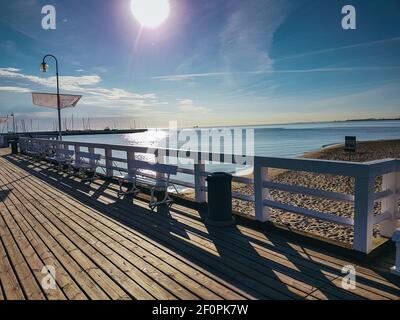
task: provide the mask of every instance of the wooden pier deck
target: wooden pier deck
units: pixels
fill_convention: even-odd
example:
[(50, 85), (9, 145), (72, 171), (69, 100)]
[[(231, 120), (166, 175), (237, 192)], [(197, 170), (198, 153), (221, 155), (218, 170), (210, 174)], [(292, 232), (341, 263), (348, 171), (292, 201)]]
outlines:
[[(0, 300), (5, 299), (400, 299), (400, 279), (389, 272), (389, 268), (394, 262), (394, 252), (380, 256), (366, 264), (357, 264), (312, 246), (290, 241), (279, 235), (271, 235), (240, 225), (226, 229), (213, 228), (204, 224), (200, 212), (174, 204), (171, 210), (153, 213), (148, 210), (146, 199), (117, 198), (117, 186), (109, 182), (100, 180), (85, 184), (74, 178), (60, 180), (61, 176), (46, 162), (33, 162), (28, 157), (3, 154), (0, 158)], [(346, 265), (354, 265), (356, 270), (356, 290), (346, 290), (342, 288), (342, 268)], [(41, 271), (45, 265), (54, 267), (57, 286), (53, 289), (44, 289), (42, 285), (44, 275)]]

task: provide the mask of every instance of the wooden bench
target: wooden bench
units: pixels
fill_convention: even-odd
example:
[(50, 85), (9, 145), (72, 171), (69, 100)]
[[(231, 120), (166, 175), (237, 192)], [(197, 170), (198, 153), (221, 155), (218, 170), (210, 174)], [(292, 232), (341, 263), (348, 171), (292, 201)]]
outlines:
[(61, 171), (64, 166), (67, 165), (69, 169), (70, 168), (73, 162), (73, 158), (74, 152), (73, 150), (58, 148), (54, 150), (54, 154), (46, 157), (47, 160), (54, 163), (58, 166), (58, 170)]
[(26, 154), (34, 159), (40, 159), (42, 154), (42, 145), (38, 143), (28, 143), (24, 151), (25, 153)]
[[(101, 159), (101, 155), (87, 152), (76, 152), (76, 159), (72, 163), (70, 167), (72, 169), (76, 169), (77, 171), (70, 174), (71, 175), (77, 175), (81, 177), (83, 181), (94, 180), (98, 178), (97, 171), (99, 167), (99, 163)], [(91, 178), (88, 174), (92, 174)]]
[[(173, 186), (170, 182), (170, 175), (176, 175), (178, 167), (171, 165), (150, 163), (145, 161), (137, 160), (129, 160), (129, 173), (117, 176), (116, 177), (119, 183), (119, 188), (118, 197), (125, 194), (132, 194), (137, 195), (140, 190), (136, 187), (141, 186), (149, 188), (151, 193), (151, 197), (149, 205), (150, 209), (153, 210), (158, 206), (165, 205), (171, 206), (173, 201), (170, 197), (168, 191), (168, 186)], [(144, 169), (150, 171), (164, 175), (165, 177), (160, 178), (156, 176), (152, 177), (143, 173)], [(125, 182), (132, 183), (132, 188), (125, 192), (122, 191), (122, 184)], [(155, 196), (156, 191), (164, 192), (164, 196), (162, 200), (158, 200)]]
[(51, 146), (47, 144), (35, 143), (29, 143), (27, 147), (24, 152), (35, 160), (39, 161), (43, 159), (45, 159), (53, 153), (53, 150)]

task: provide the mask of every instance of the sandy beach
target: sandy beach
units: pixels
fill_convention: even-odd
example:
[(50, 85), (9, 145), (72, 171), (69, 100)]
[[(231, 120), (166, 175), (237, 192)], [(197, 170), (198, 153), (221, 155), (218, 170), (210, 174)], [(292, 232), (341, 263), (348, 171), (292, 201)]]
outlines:
[[(353, 228), (343, 226), (274, 209), (271, 209), (272, 222), (290, 229), (313, 234), (313, 235), (346, 244), (351, 244), (353, 240)], [(354, 180), (348, 177), (317, 174), (301, 172), (278, 170), (271, 170), (270, 176), (272, 181), (281, 183), (297, 185), (313, 188), (318, 188), (329, 191), (350, 194), (354, 194)], [(316, 197), (272, 190), (270, 194), (273, 200), (305, 208), (347, 217), (353, 217), (354, 207), (352, 204), (318, 198)], [(400, 140), (389, 140), (387, 141), (377, 141), (359, 142), (357, 152), (351, 156), (351, 161), (363, 162), (388, 158), (400, 158)], [(302, 158), (307, 158), (346, 161), (349, 161), (349, 155), (343, 149), (343, 145), (334, 145), (334, 146), (323, 148), (319, 151), (311, 152), (304, 154)], [(234, 199), (232, 204), (235, 212), (253, 219), (255, 214), (253, 204), (249, 202)], [(252, 186), (234, 183), (232, 191), (249, 195), (254, 194)], [(376, 178), (376, 189), (380, 191), (381, 185), (381, 177)], [(379, 227), (375, 227), (374, 236), (379, 236)], [(375, 207), (375, 212), (378, 214), (380, 210), (379, 202)]]

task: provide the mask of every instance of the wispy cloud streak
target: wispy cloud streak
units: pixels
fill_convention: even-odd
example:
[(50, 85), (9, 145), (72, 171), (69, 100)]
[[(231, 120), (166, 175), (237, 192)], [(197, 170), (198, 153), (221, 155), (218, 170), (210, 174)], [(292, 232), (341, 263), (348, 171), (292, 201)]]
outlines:
[(27, 88), (22, 87), (6, 86), (0, 86), (0, 92), (4, 92), (21, 93), (27, 93), (31, 92), (31, 90)]
[(308, 52), (301, 53), (288, 56), (280, 58), (274, 60), (275, 62), (289, 60), (318, 55), (322, 54), (335, 52), (343, 50), (359, 48), (368, 47), (376, 45), (388, 44), (398, 42), (400, 41), (400, 37), (396, 37), (392, 38), (389, 38), (381, 40), (373, 41), (351, 45), (338, 47), (330, 48), (319, 50)]
[[(157, 95), (153, 93), (149, 93), (141, 94), (118, 88), (109, 88), (99, 87), (98, 85), (103, 79), (97, 75), (83, 75), (81, 76), (61, 76), (60, 81), (61, 89), (64, 91), (83, 94), (84, 96), (80, 104), (95, 105), (113, 106), (117, 102), (119, 104), (135, 106), (140, 108), (150, 106), (159, 103), (157, 99)], [(56, 86), (56, 77), (43, 78), (22, 73), (20, 69), (12, 68), (0, 68), (0, 78), (15, 82), (13, 86), (0, 86), (0, 92), (23, 93), (28, 93), (32, 91), (29, 87), (22, 87), (21, 84), (27, 84), (28, 86), (37, 85), (42, 87), (53, 88)]]
[(252, 0), (251, 2), (239, 1), (233, 6), (232, 11), (223, 30), (220, 35), (221, 46), (220, 53), (225, 67), (229, 70), (235, 70), (239, 66), (245, 69), (255, 68), (260, 69), (267, 70), (272, 68), (273, 62), (270, 56), (270, 52), (275, 32), (284, 21), (288, 13), (288, 5), (286, 0)]
[(400, 66), (390, 66), (386, 67), (372, 66), (366, 66), (362, 67), (349, 67), (327, 68), (301, 69), (277, 70), (258, 70), (239, 72), (216, 72), (200, 73), (186, 74), (172, 75), (158, 76), (152, 77), (153, 80), (172, 81), (178, 81), (189, 80), (195, 78), (220, 77), (221, 76), (244, 75), (250, 75), (273, 74), (285, 74), (308, 73), (314, 73), (337, 72), (346, 72), (369, 71), (400, 70)]

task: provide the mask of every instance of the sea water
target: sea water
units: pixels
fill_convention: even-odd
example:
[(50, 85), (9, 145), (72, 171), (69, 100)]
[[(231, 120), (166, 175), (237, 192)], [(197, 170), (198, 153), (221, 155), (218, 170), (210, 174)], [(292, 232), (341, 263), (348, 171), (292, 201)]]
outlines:
[[(238, 126), (233, 128), (250, 129), (254, 129), (254, 152), (256, 156), (279, 157), (298, 157), (302, 155), (306, 152), (318, 150), (325, 146), (342, 143), (344, 142), (345, 136), (356, 136), (358, 141), (396, 139), (400, 139), (400, 121), (353, 121), (337, 122), (303, 123), (276, 125), (252, 126)], [(130, 134), (114, 134), (70, 136), (64, 138), (65, 141), (76, 141), (119, 145), (144, 146), (153, 148), (162, 147), (166, 147), (166, 142), (169, 138), (169, 131), (166, 129), (150, 129), (146, 132)], [(241, 175), (251, 172), (251, 168), (244, 166), (237, 166), (225, 164), (208, 164), (205, 169), (210, 172), (217, 171), (223, 171)], [(181, 174), (177, 177), (181, 180), (193, 182), (193, 177), (188, 175)], [(181, 167), (193, 168), (193, 165), (182, 165)], [(204, 147), (202, 145), (202, 151), (206, 151)], [(113, 154), (114, 157), (118, 156)]]

